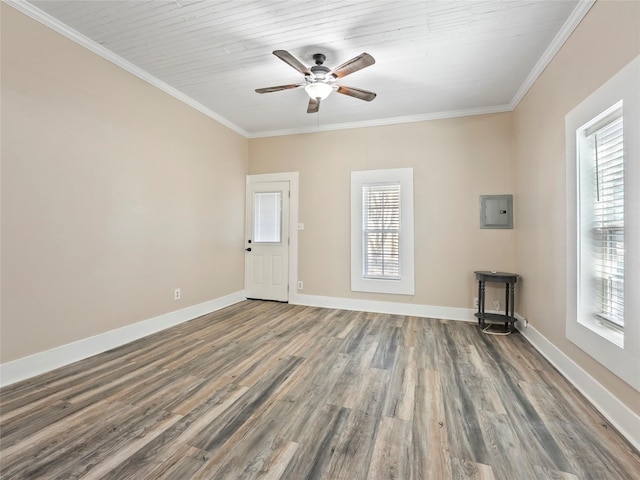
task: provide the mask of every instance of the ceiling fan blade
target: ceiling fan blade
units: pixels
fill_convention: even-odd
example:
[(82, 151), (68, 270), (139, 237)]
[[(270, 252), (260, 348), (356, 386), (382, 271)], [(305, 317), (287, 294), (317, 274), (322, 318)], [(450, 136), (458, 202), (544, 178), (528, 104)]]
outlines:
[(377, 94), (376, 93), (365, 90), (352, 87), (338, 86), (337, 91), (339, 93), (370, 102), (371, 101), (376, 98)]
[(319, 99), (310, 99), (308, 106), (307, 113), (316, 113), (319, 111), (320, 101)]
[(273, 54), (292, 67), (301, 73), (306, 76), (310, 76), (312, 74), (310, 70), (291, 54), (287, 51), (283, 50), (274, 50)]
[(287, 85), (275, 86), (271, 87), (256, 89), (255, 91), (258, 93), (268, 93), (285, 90), (297, 88), (303, 85), (301, 84), (289, 84)]
[(375, 59), (367, 53), (362, 53), (362, 54), (348, 61), (336, 68), (332, 70), (329, 74), (337, 78), (341, 78), (371, 65), (375, 63)]

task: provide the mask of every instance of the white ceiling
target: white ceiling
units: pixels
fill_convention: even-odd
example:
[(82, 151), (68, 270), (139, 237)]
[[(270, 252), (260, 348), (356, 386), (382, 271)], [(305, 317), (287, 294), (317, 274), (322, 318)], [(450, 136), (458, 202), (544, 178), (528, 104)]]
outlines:
[[(470, 114), (512, 110), (592, 4), (594, 0), (432, 1), (267, 0), (41, 1), (6, 0), (7, 2), (249, 137), (420, 120)], [(270, 53), (277, 49), (286, 49), (306, 65), (313, 65), (312, 54), (325, 53), (327, 66), (334, 67), (365, 51), (373, 56), (377, 63), (342, 79), (338, 83), (377, 92), (377, 98), (370, 103), (335, 93), (322, 102), (319, 114), (306, 114), (308, 98), (303, 88), (259, 95), (255, 88), (302, 82), (302, 75)]]

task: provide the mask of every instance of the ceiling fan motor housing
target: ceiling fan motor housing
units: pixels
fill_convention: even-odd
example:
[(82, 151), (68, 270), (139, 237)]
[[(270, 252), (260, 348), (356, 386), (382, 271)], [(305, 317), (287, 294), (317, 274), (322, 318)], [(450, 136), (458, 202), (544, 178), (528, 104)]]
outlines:
[(322, 65), (326, 59), (326, 57), (324, 54), (320, 53), (317, 53), (313, 55), (313, 58), (317, 66), (318, 65)]
[(325, 54), (317, 53), (312, 56), (316, 64), (309, 69), (313, 75), (312, 81), (321, 81), (334, 80), (335, 77), (328, 75), (331, 70), (327, 67), (323, 65), (326, 58)]

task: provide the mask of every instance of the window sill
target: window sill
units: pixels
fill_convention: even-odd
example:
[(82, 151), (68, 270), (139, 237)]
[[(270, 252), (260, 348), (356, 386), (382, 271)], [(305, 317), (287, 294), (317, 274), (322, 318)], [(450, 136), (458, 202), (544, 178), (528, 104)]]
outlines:
[(604, 339), (612, 343), (620, 348), (624, 348), (624, 331), (620, 330), (608, 325), (603, 321), (596, 318), (587, 320), (585, 319), (579, 321), (579, 323)]

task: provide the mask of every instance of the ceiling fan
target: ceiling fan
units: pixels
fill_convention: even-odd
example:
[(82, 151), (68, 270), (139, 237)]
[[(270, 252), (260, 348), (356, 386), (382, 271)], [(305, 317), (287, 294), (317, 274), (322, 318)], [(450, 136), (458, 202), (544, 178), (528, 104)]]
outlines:
[(273, 54), (305, 76), (305, 83), (283, 85), (271, 87), (256, 89), (256, 93), (269, 93), (278, 91), (303, 87), (310, 98), (307, 113), (315, 113), (319, 111), (320, 102), (328, 97), (333, 91), (367, 101), (371, 101), (376, 97), (376, 93), (361, 89), (339, 85), (334, 83), (339, 79), (375, 63), (374, 58), (367, 53), (363, 53), (334, 69), (330, 69), (323, 65), (326, 58), (324, 54), (318, 53), (313, 55), (315, 65), (308, 68), (286, 50), (275, 50)]

